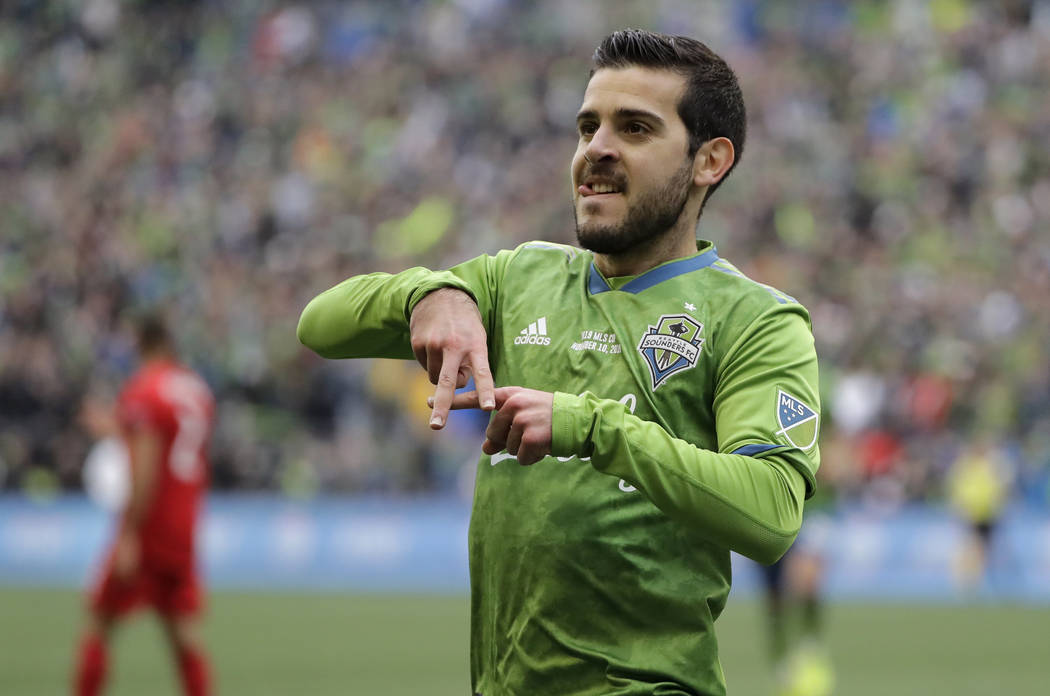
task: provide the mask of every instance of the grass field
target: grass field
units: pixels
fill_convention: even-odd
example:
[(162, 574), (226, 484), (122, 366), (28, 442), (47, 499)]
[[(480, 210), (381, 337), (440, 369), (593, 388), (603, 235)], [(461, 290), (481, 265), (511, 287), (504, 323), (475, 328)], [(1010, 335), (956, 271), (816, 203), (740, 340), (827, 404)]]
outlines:
[[(219, 694), (260, 696), (294, 694), (317, 696), (355, 694), (462, 696), (468, 693), (467, 655), (467, 598), (340, 595), (257, 594), (216, 592), (212, 596), (205, 634), (213, 657)], [(968, 696), (1045, 694), (1050, 680), (1050, 608), (991, 606), (832, 605), (828, 615), (828, 633), (837, 673), (836, 694), (847, 696)], [(0, 588), (0, 694), (15, 696), (67, 694), (72, 654), (80, 621), (80, 595), (69, 591)], [(157, 626), (141, 614), (118, 635), (111, 667), (111, 696), (173, 696), (178, 693)], [(765, 637), (759, 604), (733, 599), (718, 625), (730, 695), (768, 695), (773, 687), (764, 659)]]

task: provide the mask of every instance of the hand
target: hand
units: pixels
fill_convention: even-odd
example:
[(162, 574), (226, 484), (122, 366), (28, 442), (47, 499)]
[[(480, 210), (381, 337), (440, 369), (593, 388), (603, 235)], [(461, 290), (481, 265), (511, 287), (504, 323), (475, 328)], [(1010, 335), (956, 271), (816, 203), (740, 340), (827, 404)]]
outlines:
[[(510, 386), (494, 389), (497, 412), (486, 430), (486, 439), (482, 448), (485, 453), (491, 455), (505, 449), (509, 453), (516, 456), (520, 465), (530, 465), (550, 454), (552, 441), (553, 393)], [(451, 409), (479, 408), (478, 391), (455, 394), (451, 404)]]
[(131, 580), (138, 571), (140, 562), (140, 545), (137, 536), (130, 532), (122, 531), (116, 541), (113, 562), (113, 571), (116, 579), (126, 582)]
[(472, 374), (480, 399), (480, 408), (491, 412), (495, 407), (494, 386), (487, 355), (487, 337), (477, 306), (469, 295), (455, 288), (441, 288), (426, 295), (415, 307), (410, 318), (411, 345), (416, 358), (427, 371), (431, 382), (437, 386), (431, 401), (432, 411), (430, 426), (436, 430), (444, 427), (456, 388), (464, 386)]

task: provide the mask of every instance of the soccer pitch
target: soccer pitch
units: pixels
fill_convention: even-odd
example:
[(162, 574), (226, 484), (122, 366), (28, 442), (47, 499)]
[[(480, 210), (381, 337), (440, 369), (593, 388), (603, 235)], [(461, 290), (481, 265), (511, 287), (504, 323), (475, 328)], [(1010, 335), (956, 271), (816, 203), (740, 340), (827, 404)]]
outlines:
[[(469, 693), (467, 654), (467, 597), (370, 596), (339, 594), (278, 594), (215, 592), (211, 596), (206, 632), (219, 694), (263, 696), (305, 693), (314, 696), (357, 694), (463, 696)], [(836, 694), (851, 696), (967, 696), (1043, 694), (1050, 674), (1050, 608), (982, 605), (950, 606), (837, 604), (828, 608), (828, 635), (837, 672)], [(0, 693), (21, 696), (68, 693), (73, 651), (81, 623), (82, 596), (72, 591), (0, 588)], [(111, 666), (111, 696), (176, 696), (175, 676), (163, 648), (159, 628), (141, 613), (117, 635)], [(766, 636), (760, 605), (751, 600), (734, 598), (717, 624), (731, 696), (771, 695), (772, 683), (765, 658)]]

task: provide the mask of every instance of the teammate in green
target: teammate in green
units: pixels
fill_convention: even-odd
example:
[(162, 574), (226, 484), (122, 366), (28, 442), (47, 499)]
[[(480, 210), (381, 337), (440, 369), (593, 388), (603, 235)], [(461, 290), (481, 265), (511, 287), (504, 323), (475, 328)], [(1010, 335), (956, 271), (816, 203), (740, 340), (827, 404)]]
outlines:
[[(804, 499), (813, 492), (818, 456), (817, 364), (807, 310), (786, 295), (748, 279), (695, 234), (703, 204), (739, 159), (745, 139), (745, 111), (737, 80), (727, 64), (702, 42), (629, 29), (602, 41), (577, 119), (579, 142), (570, 167), (579, 248), (539, 241), (474, 259), (442, 272), (416, 267), (395, 275), (377, 273), (350, 278), (311, 301), (299, 319), (299, 340), (327, 358), (377, 357), (418, 359), (435, 384), (431, 427), (443, 428), (450, 407), (493, 410), (478, 470), (469, 540), (472, 600), (471, 676), (474, 693), (485, 695), (725, 694), (714, 626), (730, 592), (730, 550), (768, 564), (783, 555), (799, 531)], [(453, 394), (473, 375), (476, 392)]]

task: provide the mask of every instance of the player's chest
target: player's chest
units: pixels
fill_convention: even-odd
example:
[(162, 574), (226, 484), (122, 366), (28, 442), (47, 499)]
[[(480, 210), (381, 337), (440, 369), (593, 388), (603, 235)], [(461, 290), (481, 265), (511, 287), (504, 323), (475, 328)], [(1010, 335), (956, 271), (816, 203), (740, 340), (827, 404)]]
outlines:
[(497, 377), (500, 383), (571, 393), (589, 391), (602, 397), (649, 407), (643, 410), (673, 408), (683, 400), (695, 402), (711, 395), (716, 365), (710, 346), (703, 304), (669, 296), (647, 297), (622, 293), (597, 298), (586, 293), (561, 293), (550, 289), (547, 295), (528, 302), (509, 303), (504, 307), (496, 349), (498, 353)]

